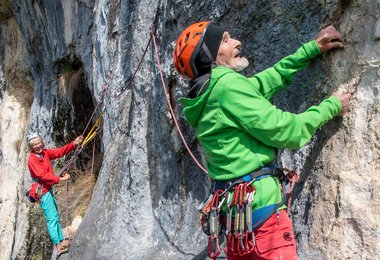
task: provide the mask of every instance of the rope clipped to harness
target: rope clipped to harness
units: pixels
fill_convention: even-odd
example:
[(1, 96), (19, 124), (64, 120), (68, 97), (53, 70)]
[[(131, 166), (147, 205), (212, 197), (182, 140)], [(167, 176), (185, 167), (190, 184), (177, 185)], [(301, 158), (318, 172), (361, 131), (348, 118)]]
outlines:
[(285, 193), (286, 197), (288, 198), (287, 203), (287, 212), (289, 215), (291, 206), (292, 200), (292, 196), (295, 185), (298, 181), (299, 179), (299, 173), (295, 170), (290, 170), (286, 168), (281, 168), (281, 169), (290, 185), (288, 190)]

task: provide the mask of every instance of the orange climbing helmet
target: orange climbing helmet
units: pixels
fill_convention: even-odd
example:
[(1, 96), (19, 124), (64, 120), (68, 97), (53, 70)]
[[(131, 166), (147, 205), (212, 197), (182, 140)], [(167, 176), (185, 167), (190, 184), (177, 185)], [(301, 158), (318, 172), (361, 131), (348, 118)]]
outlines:
[(202, 75), (211, 69), (211, 64), (215, 61), (224, 30), (210, 21), (204, 21), (195, 23), (186, 28), (180, 35), (177, 40), (174, 52), (174, 64), (177, 72), (188, 80), (192, 80)]

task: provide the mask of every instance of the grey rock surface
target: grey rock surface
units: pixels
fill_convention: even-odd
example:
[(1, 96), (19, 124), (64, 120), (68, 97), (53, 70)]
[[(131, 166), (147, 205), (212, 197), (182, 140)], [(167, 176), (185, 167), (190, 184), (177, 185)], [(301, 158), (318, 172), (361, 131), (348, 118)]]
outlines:
[[(380, 254), (379, 232), (380, 178), (379, 108), (380, 71), (379, 2), (375, 0), (361, 1), (288, 1), (284, 0), (268, 1), (227, 0), (197, 2), (173, 0), (169, 1), (143, 0), (134, 1), (92, 0), (65, 1), (55, 0), (13, 1), (0, 26), (1, 37), (0, 52), (0, 108), (2, 112), (0, 134), (0, 209), (0, 259), (27, 258), (28, 249), (25, 242), (28, 232), (27, 209), (19, 197), (27, 181), (25, 133), (38, 130), (51, 146), (59, 145), (64, 134), (62, 129), (85, 128), (76, 120), (82, 116), (84, 123), (98, 103), (105, 116), (102, 138), (103, 163), (89, 208), (74, 238), (70, 252), (64, 259), (207, 259), (207, 241), (199, 226), (197, 206), (208, 195), (210, 184), (208, 178), (193, 162), (183, 146), (168, 110), (161, 84), (152, 43), (131, 85), (127, 83), (139, 63), (155, 22), (159, 57), (180, 125), (193, 152), (204, 164), (204, 159), (192, 131), (185, 123), (177, 99), (186, 93), (187, 85), (176, 73), (172, 64), (172, 56), (176, 38), (185, 27), (195, 21), (213, 19), (243, 42), (242, 51), (251, 61), (251, 66), (244, 73), (248, 75), (261, 71), (314, 37), (321, 28), (331, 24), (341, 31), (345, 40), (345, 48), (317, 58), (307, 69), (299, 74), (292, 87), (276, 96), (275, 103), (282, 109), (297, 113), (320, 101), (341, 86), (354, 93), (350, 111), (345, 117), (334, 119), (321, 129), (307, 146), (297, 151), (281, 150), (278, 164), (301, 171), (301, 180), (295, 191), (292, 212), (300, 259), (376, 259)], [(80, 61), (86, 83), (85, 90), (76, 94), (87, 105), (87, 111), (74, 105), (60, 96), (57, 77), (66, 61)], [(8, 110), (12, 108), (22, 119), (13, 121)], [(24, 99), (23, 92), (33, 96), (33, 102)], [(11, 56), (14, 41), (20, 43)], [(10, 1), (0, 1), (6, 8)], [(13, 172), (19, 173), (16, 178), (8, 174)], [(13, 143), (18, 140), (19, 145), (15, 150)], [(15, 31), (20, 34), (10, 39)], [(21, 79), (12, 81), (16, 74)], [(106, 85), (109, 92), (103, 92)]]

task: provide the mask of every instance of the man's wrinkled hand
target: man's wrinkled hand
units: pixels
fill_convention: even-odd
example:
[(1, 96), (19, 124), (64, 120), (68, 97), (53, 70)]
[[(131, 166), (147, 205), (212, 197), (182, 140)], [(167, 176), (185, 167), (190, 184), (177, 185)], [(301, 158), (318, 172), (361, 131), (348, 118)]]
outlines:
[(338, 31), (332, 26), (328, 26), (320, 31), (317, 35), (315, 39), (321, 52), (322, 53), (326, 52), (332, 49), (339, 48), (343, 48), (344, 46), (342, 42), (342, 37), (339, 31)]
[(338, 90), (331, 94), (337, 97), (340, 101), (342, 105), (342, 108), (339, 114), (341, 116), (343, 116), (347, 111), (349, 107), (351, 97), (351, 93), (348, 93), (344, 91), (341, 89)]

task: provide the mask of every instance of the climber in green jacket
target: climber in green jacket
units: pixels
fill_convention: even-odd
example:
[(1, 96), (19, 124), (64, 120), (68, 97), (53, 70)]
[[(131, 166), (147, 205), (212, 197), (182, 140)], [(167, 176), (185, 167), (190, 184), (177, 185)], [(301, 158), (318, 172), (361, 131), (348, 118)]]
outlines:
[[(271, 103), (273, 96), (291, 83), (297, 72), (305, 68), (311, 59), (332, 49), (343, 47), (341, 35), (334, 27), (330, 26), (320, 31), (315, 39), (303, 45), (293, 54), (282, 59), (272, 67), (250, 77), (245, 77), (238, 72), (249, 66), (248, 60), (240, 55), (241, 42), (232, 38), (228, 32), (211, 22), (200, 22), (187, 27), (179, 37), (175, 48), (174, 61), (177, 71), (190, 82), (189, 96), (180, 99), (184, 106), (184, 113), (188, 122), (196, 131), (196, 136), (206, 156), (208, 175), (222, 189), (225, 185), (270, 165), (276, 157), (277, 148), (287, 148), (294, 149), (302, 147), (311, 139), (316, 130), (337, 115), (343, 115), (347, 110), (351, 94), (338, 90), (318, 105), (308, 108), (305, 112), (297, 114), (282, 111)], [(229, 259), (297, 259), (295, 243), (290, 220), (283, 209), (287, 206), (283, 205), (255, 232), (255, 237), (249, 247), (241, 245), (241, 251), (228, 248), (227, 254)], [(269, 205), (278, 204), (282, 199), (281, 187), (277, 177), (270, 175), (266, 175), (253, 181), (255, 191), (252, 204), (253, 212)], [(273, 223), (281, 223), (273, 228)]]

